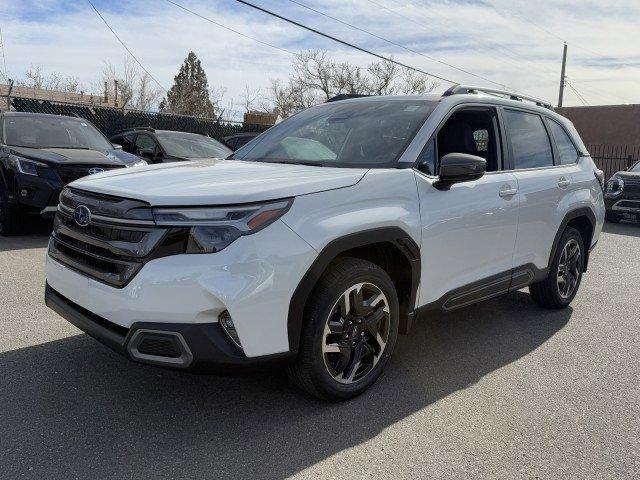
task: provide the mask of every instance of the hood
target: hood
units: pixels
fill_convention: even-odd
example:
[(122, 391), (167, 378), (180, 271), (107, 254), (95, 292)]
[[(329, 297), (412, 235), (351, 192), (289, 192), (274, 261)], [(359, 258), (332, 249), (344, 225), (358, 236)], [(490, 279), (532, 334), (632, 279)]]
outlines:
[(366, 173), (366, 169), (335, 168), (228, 160), (207, 160), (154, 165), (132, 169), (125, 169), (97, 174), (75, 181), (70, 185), (75, 188), (100, 193), (143, 200), (154, 206), (189, 205), (218, 205), (244, 203), (290, 197), (351, 186), (357, 183)]
[(116, 149), (107, 152), (107, 156), (110, 158), (125, 164), (126, 165), (131, 166), (136, 164), (142, 161), (146, 163), (146, 160), (133, 154)]
[(620, 178), (624, 180), (628, 179), (633, 180), (640, 181), (640, 172), (619, 171), (613, 175), (613, 177)]
[(62, 149), (58, 148), (38, 149), (23, 147), (17, 147), (11, 146), (7, 148), (16, 155), (50, 164), (59, 164), (63, 163), (68, 164), (74, 163), (79, 164), (114, 165), (121, 165), (124, 163), (116, 157), (111, 157), (108, 153), (94, 150), (80, 149)]

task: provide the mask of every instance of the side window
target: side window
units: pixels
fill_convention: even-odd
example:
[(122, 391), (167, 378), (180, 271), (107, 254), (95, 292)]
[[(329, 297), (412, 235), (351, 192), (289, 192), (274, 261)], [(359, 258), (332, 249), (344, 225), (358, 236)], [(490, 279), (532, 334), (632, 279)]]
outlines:
[(545, 167), (553, 165), (553, 156), (550, 141), (542, 119), (539, 115), (515, 110), (505, 109), (505, 118), (507, 126), (507, 131), (510, 138), (513, 153), (514, 169), (520, 169)]
[(421, 171), (427, 173), (427, 168), (431, 175), (438, 175), (440, 160), (446, 155), (452, 153), (464, 153), (482, 157), (487, 161), (487, 172), (499, 171), (501, 155), (500, 138), (498, 131), (497, 111), (493, 108), (467, 107), (453, 113), (440, 129), (435, 137), (424, 147), (417, 160)]
[(151, 150), (155, 152), (156, 147), (156, 143), (154, 141), (149, 135), (139, 134), (136, 140), (135, 144), (134, 153), (139, 155), (141, 150)]
[(122, 146), (124, 151), (128, 152), (132, 152), (133, 143), (132, 145), (135, 134), (126, 134), (122, 135), (118, 135), (111, 140), (114, 143), (118, 144)]
[(560, 164), (564, 165), (576, 163), (578, 157), (578, 153), (574, 145), (565, 130), (556, 122), (550, 119), (548, 122), (558, 150), (560, 159)]

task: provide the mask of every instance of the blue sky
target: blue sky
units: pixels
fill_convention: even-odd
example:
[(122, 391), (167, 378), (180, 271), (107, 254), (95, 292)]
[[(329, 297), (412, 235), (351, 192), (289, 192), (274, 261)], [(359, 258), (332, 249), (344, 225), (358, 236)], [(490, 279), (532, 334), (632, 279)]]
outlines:
[[(344, 39), (430, 72), (460, 82), (493, 86), (502, 85), (556, 102), (563, 39), (569, 44), (568, 79), (590, 104), (640, 103), (640, 43), (637, 39), (637, 20), (640, 16), (640, 2), (633, 0), (606, 2), (574, 0), (528, 2), (503, 0), (467, 1), (383, 0), (295, 0), (422, 54), (418, 55), (314, 13), (288, 0), (254, 0), (257, 4)], [(267, 90), (270, 79), (286, 77), (290, 71), (291, 55), (242, 37), (185, 12), (163, 0), (94, 0), (95, 5), (147, 69), (166, 87), (170, 86), (174, 75), (190, 49), (202, 59), (211, 86), (226, 88), (225, 102), (238, 104), (245, 86)], [(41, 65), (44, 71), (78, 77), (88, 91), (98, 89), (100, 73), (106, 62), (119, 66), (127, 54), (86, 1), (50, 0), (33, 1), (0, 0), (0, 18), (9, 78), (20, 78), (30, 65)], [(324, 49), (338, 59), (364, 66), (374, 59), (260, 13), (232, 0), (175, 0), (185, 6), (224, 25), (287, 50)], [(564, 103), (578, 106), (581, 102), (569, 87)], [(440, 81), (439, 90), (444, 89), (450, 84)], [(460, 70), (476, 73), (484, 79), (469, 75)], [(448, 67), (436, 60), (448, 63), (459, 69)]]

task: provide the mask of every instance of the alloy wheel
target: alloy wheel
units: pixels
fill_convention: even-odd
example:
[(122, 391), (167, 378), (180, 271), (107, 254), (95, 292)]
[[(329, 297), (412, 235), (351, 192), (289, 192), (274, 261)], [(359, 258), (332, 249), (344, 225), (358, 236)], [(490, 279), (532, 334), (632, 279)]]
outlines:
[(363, 379), (373, 370), (383, 354), (389, 339), (390, 327), (390, 314), (389, 301), (380, 288), (371, 283), (363, 282), (350, 287), (345, 291), (334, 305), (325, 323), (322, 344), (322, 351), (325, 367), (334, 380), (344, 384), (351, 384)]
[(564, 299), (571, 297), (575, 290), (577, 285), (580, 273), (582, 255), (580, 245), (576, 239), (570, 239), (563, 248), (558, 267), (557, 278), (558, 294)]

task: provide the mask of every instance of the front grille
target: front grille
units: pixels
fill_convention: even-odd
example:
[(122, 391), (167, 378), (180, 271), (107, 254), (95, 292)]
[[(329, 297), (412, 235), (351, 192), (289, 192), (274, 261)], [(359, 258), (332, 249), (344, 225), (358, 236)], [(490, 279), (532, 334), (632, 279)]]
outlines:
[(71, 165), (60, 165), (56, 168), (56, 172), (64, 185), (86, 176), (89, 175), (89, 170), (93, 168), (99, 168), (105, 171), (120, 168), (124, 168), (124, 166), (116, 165), (99, 165), (77, 164)]
[[(84, 228), (84, 232), (92, 236), (100, 239), (133, 243), (139, 243), (144, 237), (146, 232), (138, 230), (126, 230), (116, 227), (102, 226), (93, 224)], [(66, 227), (73, 229), (78, 229), (77, 225), (71, 216), (64, 215), (60, 215), (59, 219)]]
[[(97, 194), (67, 188), (60, 194), (60, 201), (49, 246), (49, 255), (58, 261), (90, 277), (118, 288), (124, 287), (150, 259), (184, 252), (188, 236), (188, 229), (159, 228), (155, 226), (149, 205), (140, 201)], [(88, 226), (80, 226), (74, 218), (74, 210), (81, 205), (88, 208), (92, 215)]]

